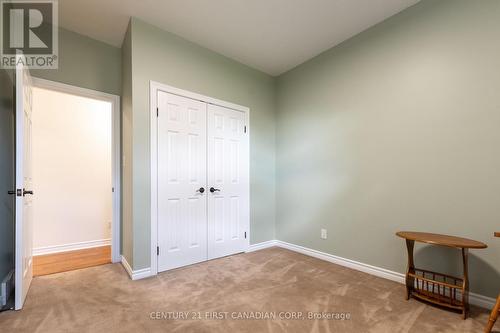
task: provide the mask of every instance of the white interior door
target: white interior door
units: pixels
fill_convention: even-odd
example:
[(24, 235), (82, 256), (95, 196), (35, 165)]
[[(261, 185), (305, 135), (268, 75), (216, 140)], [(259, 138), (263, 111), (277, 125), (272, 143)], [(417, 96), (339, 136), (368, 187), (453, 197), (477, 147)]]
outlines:
[(208, 109), (208, 205), (208, 258), (212, 259), (245, 251), (248, 246), (249, 194), (249, 142), (246, 130), (246, 113), (215, 105), (209, 104)]
[(158, 115), (157, 123), (158, 139), (158, 176), (158, 271), (163, 271), (207, 260), (207, 217), (206, 184), (207, 180), (206, 161), (206, 103), (161, 91), (157, 91)]
[(16, 240), (15, 263), (15, 309), (18, 310), (22, 308), (32, 280), (32, 258), (33, 236), (32, 213), (32, 168), (31, 164), (32, 150), (32, 123), (31, 119), (32, 107), (32, 90), (31, 79), (27, 68), (24, 68), (21, 61), (17, 61), (16, 76), (16, 190), (16, 219), (15, 236)]

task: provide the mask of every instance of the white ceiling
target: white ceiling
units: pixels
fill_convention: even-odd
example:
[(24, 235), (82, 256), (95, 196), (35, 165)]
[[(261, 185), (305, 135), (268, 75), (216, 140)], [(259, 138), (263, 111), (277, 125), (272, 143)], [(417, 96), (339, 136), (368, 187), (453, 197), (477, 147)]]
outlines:
[(294, 67), (416, 3), (421, 0), (59, 0), (59, 24), (65, 28), (117, 46), (121, 46), (129, 18), (133, 16), (242, 63), (272, 75), (278, 75)]

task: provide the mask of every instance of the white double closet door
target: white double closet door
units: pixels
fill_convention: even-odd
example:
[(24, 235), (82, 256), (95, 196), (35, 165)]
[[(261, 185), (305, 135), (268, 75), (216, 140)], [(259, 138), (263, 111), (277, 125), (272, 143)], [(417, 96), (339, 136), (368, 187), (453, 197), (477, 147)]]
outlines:
[(248, 245), (249, 197), (249, 144), (246, 129), (246, 116), (244, 112), (239, 111), (164, 92), (158, 91), (157, 99), (158, 111), (158, 176), (158, 272), (245, 251)]

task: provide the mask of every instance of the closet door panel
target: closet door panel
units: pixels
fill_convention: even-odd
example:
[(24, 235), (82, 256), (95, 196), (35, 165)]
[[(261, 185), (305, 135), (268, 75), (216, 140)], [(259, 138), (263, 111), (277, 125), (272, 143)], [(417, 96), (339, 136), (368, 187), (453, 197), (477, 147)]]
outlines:
[(214, 188), (212, 193), (209, 189), (208, 198), (208, 258), (212, 259), (245, 251), (248, 244), (247, 234), (249, 211), (249, 203), (248, 190), (249, 186), (248, 171), (248, 136), (245, 130), (245, 114), (242, 112), (214, 105), (208, 104), (208, 188)]
[(158, 244), (159, 248), (158, 263), (158, 270), (163, 271), (207, 260), (207, 191), (200, 191), (200, 188), (206, 189), (207, 175), (206, 142), (206, 104), (195, 100), (159, 91), (158, 96), (158, 231)]

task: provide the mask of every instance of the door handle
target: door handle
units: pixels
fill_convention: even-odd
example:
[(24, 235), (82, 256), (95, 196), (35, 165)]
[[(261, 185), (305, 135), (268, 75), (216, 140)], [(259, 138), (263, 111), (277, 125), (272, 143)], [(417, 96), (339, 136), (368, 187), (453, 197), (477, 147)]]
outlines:
[(211, 193), (213, 193), (217, 191), (221, 192), (220, 191), (220, 189), (217, 189), (213, 187), (211, 187), (210, 190)]
[(201, 187), (196, 191), (202, 193), (202, 195), (205, 191), (206, 190), (202, 187)]
[(23, 189), (23, 196), (27, 195), (30, 194), (28, 195), (32, 195), (34, 194), (32, 190), (29, 190)]
[(13, 191), (9, 190), (8, 193), (10, 195), (15, 195), (16, 193), (16, 191)]

